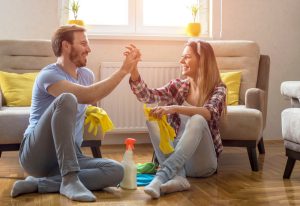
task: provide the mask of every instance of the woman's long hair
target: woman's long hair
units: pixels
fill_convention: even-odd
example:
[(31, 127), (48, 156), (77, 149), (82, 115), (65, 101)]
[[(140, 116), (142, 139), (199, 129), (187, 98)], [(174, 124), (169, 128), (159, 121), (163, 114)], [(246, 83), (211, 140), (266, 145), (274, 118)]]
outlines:
[(198, 58), (200, 58), (198, 74), (197, 82), (198, 86), (200, 92), (197, 106), (203, 106), (205, 103), (212, 95), (216, 86), (217, 86), (222, 82), (217, 64), (215, 55), (213, 49), (209, 43), (202, 41), (192, 41), (187, 43), (187, 46), (190, 46)]

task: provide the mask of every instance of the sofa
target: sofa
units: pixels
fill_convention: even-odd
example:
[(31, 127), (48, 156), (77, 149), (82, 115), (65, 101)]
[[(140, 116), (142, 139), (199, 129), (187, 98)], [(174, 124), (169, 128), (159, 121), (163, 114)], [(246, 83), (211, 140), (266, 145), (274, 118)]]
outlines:
[[(56, 58), (53, 53), (51, 47), (51, 42), (46, 40), (0, 40), (0, 71), (19, 73), (37, 72), (45, 66), (56, 61)], [(1, 87), (0, 89), (0, 158), (3, 151), (13, 151), (19, 149), (23, 134), (28, 125), (30, 107), (11, 107), (7, 106), (2, 94)], [(84, 132), (84, 140), (82, 146), (91, 148), (94, 157), (101, 157), (101, 153), (100, 148), (102, 139), (93, 137), (93, 135), (87, 131), (87, 125)], [(102, 137), (101, 128), (96, 137)]]

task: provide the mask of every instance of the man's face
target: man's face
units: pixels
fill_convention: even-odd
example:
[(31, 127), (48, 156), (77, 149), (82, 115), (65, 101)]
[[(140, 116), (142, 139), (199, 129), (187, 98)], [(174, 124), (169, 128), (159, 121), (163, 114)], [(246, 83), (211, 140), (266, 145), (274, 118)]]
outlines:
[(77, 67), (82, 67), (86, 66), (88, 53), (92, 52), (91, 51), (87, 37), (85, 32), (75, 32), (74, 35), (73, 43), (71, 46), (71, 50), (69, 56), (70, 61), (74, 63), (76, 66)]

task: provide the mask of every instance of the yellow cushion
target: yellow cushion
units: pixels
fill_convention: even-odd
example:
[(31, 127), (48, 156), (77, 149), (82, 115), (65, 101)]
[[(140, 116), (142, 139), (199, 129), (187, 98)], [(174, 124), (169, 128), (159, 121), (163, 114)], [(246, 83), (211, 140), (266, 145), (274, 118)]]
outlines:
[(35, 79), (38, 73), (27, 73), (21, 74), (11, 73), (0, 71), (0, 87), (5, 100), (7, 106), (31, 106), (32, 89)]
[(221, 78), (227, 87), (227, 97), (226, 99), (227, 105), (238, 105), (239, 101), (239, 96), (241, 77), (241, 71), (237, 71), (233, 72), (221, 72)]

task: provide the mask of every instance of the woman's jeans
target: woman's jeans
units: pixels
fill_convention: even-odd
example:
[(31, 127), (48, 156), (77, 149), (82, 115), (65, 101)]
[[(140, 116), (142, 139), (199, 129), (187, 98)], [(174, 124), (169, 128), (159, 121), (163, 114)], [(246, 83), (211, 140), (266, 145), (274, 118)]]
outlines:
[(57, 97), (43, 114), (39, 120), (33, 131), (25, 136), (21, 144), (19, 156), (21, 165), (28, 174), (38, 178), (38, 191), (43, 193), (46, 192), (58, 192), (59, 190), (62, 177), (70, 172), (78, 172), (78, 176), (82, 183), (90, 190), (99, 190), (109, 186), (115, 186), (123, 179), (123, 168), (119, 163), (113, 160), (98, 158), (93, 158), (83, 155), (80, 149), (80, 146), (76, 144), (74, 135), (77, 110), (77, 99), (73, 94), (65, 93)]
[(217, 158), (214, 145), (207, 122), (201, 115), (195, 115), (191, 117), (183, 115), (180, 115), (181, 123), (177, 136), (173, 144), (174, 148), (174, 152), (167, 156), (162, 153), (159, 147), (160, 137), (159, 129), (157, 123), (148, 121), (146, 123), (148, 127), (151, 141), (161, 168), (156, 175), (164, 182), (165, 182), (171, 179), (176, 175), (195, 177), (206, 177), (214, 174), (217, 168)]

